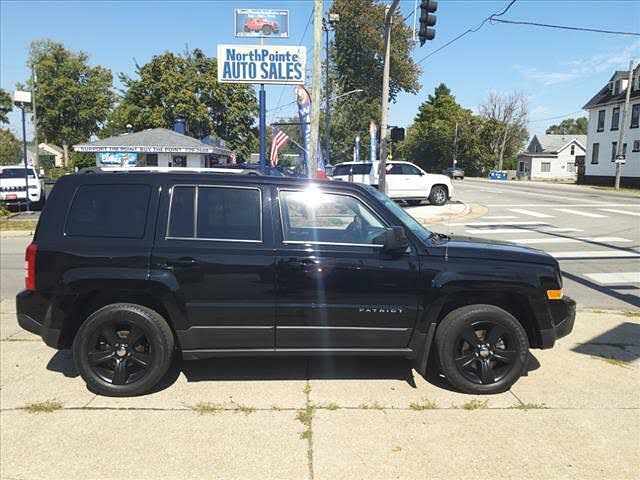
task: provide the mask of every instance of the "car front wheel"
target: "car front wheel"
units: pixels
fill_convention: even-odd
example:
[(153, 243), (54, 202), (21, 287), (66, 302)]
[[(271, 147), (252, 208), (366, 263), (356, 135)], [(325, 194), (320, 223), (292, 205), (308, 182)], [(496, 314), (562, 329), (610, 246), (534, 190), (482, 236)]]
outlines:
[(272, 27), (266, 25), (264, 26), (263, 26), (262, 30), (265, 35), (270, 35), (272, 31)]
[(101, 308), (91, 315), (81, 326), (73, 342), (73, 357), (79, 372), (90, 391), (107, 396), (132, 396), (146, 393), (155, 386), (166, 373), (171, 363), (174, 349), (174, 339), (171, 329), (163, 317), (149, 308), (135, 304), (115, 303)]
[(492, 305), (470, 305), (452, 311), (442, 321), (436, 333), (436, 345), (441, 371), (453, 386), (463, 392), (474, 394), (491, 394), (507, 391), (520, 377), (526, 370), (529, 347), (527, 335), (521, 324), (507, 311)]
[(447, 190), (445, 186), (437, 185), (432, 187), (429, 197), (429, 200), (432, 205), (440, 206), (445, 204), (447, 200)]

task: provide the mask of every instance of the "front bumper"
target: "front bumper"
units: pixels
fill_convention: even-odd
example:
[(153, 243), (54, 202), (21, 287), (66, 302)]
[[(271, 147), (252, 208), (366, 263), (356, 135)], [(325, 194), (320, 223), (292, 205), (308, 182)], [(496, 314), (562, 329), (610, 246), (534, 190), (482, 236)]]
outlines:
[(552, 348), (554, 345), (556, 340), (568, 335), (573, 329), (575, 321), (576, 309), (576, 302), (569, 297), (564, 297), (563, 299), (558, 301), (553, 310), (555, 314), (553, 319), (554, 323), (553, 327), (548, 329), (540, 330), (541, 344), (540, 348), (545, 349)]

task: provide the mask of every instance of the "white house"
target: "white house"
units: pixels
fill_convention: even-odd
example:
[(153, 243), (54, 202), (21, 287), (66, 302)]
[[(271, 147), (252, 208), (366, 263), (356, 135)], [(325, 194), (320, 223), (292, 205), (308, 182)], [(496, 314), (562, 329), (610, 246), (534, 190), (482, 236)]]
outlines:
[(536, 180), (576, 180), (576, 163), (584, 162), (586, 149), (586, 135), (565, 135), (535, 134), (525, 151), (517, 156), (517, 178)]
[[(623, 113), (628, 77), (628, 71), (616, 71), (609, 81), (583, 108), (589, 111), (587, 154), (585, 164), (585, 183), (612, 185), (615, 177), (615, 157), (618, 144)], [(640, 187), (640, 65), (634, 71), (632, 79), (632, 88), (623, 144), (623, 153), (626, 157), (626, 163), (621, 166), (621, 185)]]
[(201, 141), (178, 132), (162, 128), (155, 128), (138, 132), (125, 134), (98, 140), (83, 144), (74, 145), (74, 150), (78, 152), (95, 153), (97, 166), (145, 166), (207, 168), (219, 164), (227, 163), (232, 156), (231, 150), (207, 144)]

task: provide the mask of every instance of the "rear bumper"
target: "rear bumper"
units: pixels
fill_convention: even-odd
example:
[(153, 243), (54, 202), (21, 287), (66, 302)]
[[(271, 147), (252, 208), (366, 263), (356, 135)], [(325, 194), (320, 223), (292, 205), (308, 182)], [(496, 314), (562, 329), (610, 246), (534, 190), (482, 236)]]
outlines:
[(27, 315), (22, 313), (18, 313), (18, 325), (25, 330), (35, 334), (41, 337), (46, 345), (53, 348), (58, 348), (60, 338), (61, 334), (61, 330), (47, 327), (41, 323)]
[(563, 313), (554, 319), (554, 327), (547, 329), (540, 330), (541, 344), (540, 348), (545, 349), (552, 348), (554, 345), (556, 340), (568, 335), (573, 329), (575, 321), (576, 307), (576, 302), (572, 299), (568, 297), (564, 297), (560, 302), (559, 308), (554, 309)]

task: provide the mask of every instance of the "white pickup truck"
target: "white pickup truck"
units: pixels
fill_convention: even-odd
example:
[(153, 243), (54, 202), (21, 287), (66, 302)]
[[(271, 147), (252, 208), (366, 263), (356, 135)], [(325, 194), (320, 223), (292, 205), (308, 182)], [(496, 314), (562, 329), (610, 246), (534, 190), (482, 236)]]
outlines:
[(33, 167), (28, 166), (26, 170), (27, 176), (27, 180), (25, 180), (25, 166), (15, 165), (17, 166), (0, 166), (0, 202), (8, 207), (17, 207), (26, 205), (27, 191), (26, 187), (28, 182), (28, 196), (32, 209), (36, 210), (41, 209), (45, 201), (45, 195), (43, 183), (39, 178), (36, 171)]
[[(407, 201), (410, 205), (419, 205), (423, 200), (427, 200), (434, 205), (443, 205), (453, 196), (453, 187), (449, 177), (441, 174), (429, 174), (416, 165), (408, 162), (398, 161), (388, 161), (386, 165), (386, 172), (387, 194), (391, 199)], [(336, 180), (367, 184), (378, 187), (378, 161), (374, 162), (347, 162), (336, 165), (333, 171), (333, 179)]]

